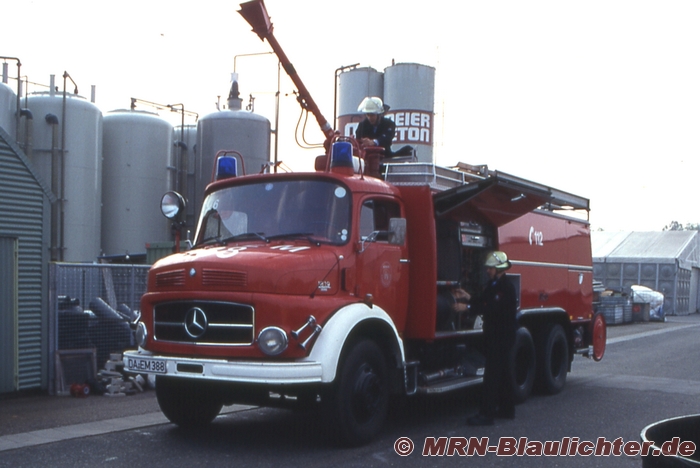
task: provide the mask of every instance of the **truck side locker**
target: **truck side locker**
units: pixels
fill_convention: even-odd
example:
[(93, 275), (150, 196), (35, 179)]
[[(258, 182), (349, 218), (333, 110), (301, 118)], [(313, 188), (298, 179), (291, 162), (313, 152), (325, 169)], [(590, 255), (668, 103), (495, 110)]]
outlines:
[[(481, 285), (483, 277), (483, 259), (487, 249), (495, 249), (499, 247), (498, 228), (533, 211), (551, 200), (552, 194), (548, 188), (531, 182), (496, 173), (490, 178), (456, 187), (433, 195), (436, 219), (438, 233), (442, 230), (440, 226), (458, 225), (458, 248), (463, 252), (459, 258), (468, 257), (469, 271), (474, 287)], [(535, 380), (536, 362), (535, 346), (531, 332), (522, 326), (518, 332), (512, 360), (514, 380), (513, 384), (517, 401), (522, 402), (529, 396)], [(508, 275), (516, 287), (518, 306), (521, 300), (521, 279), (519, 275)], [(445, 260), (440, 254), (440, 235), (438, 235), (438, 262), (445, 261), (444, 270), (449, 264), (449, 260)], [(442, 271), (438, 264), (438, 272)]]
[(437, 278), (437, 294), (436, 331), (458, 330), (456, 314), (452, 310), (454, 300), (450, 292), (454, 288), (459, 286), (462, 276), (462, 262), (461, 247), (458, 234), (459, 226), (457, 222), (444, 219), (436, 221)]

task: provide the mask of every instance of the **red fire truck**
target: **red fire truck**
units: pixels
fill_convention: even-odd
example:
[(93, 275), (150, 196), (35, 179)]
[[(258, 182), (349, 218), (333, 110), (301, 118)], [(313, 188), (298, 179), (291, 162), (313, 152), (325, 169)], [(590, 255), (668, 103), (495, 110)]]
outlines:
[[(450, 289), (458, 286), (476, 294), (485, 282), (484, 260), (491, 250), (505, 250), (514, 265), (509, 272), (519, 296), (517, 340), (512, 359), (514, 387), (519, 401), (524, 401), (535, 387), (549, 394), (561, 391), (576, 353), (599, 360), (605, 351), (605, 320), (595, 312), (587, 199), (481, 166), (460, 165), (449, 169), (426, 163), (386, 163), (378, 175), (375, 154), (330, 131), (314, 105), (309, 105), (328, 137), (328, 155), (319, 159), (316, 172), (237, 175), (236, 157), (222, 156), (217, 160), (216, 179), (206, 189), (193, 248), (159, 260), (149, 271), (147, 294), (143, 295), (137, 333), (138, 350), (124, 353), (126, 371), (156, 375), (156, 393), (160, 407), (169, 420), (184, 427), (207, 424), (217, 416), (222, 406), (237, 403), (317, 408), (329, 419), (329, 427), (343, 444), (364, 444), (379, 432), (387, 416), (389, 401), (396, 396), (445, 393), (483, 382), (483, 338), (479, 318), (468, 313), (443, 315), (438, 304)], [(182, 210), (182, 197), (168, 193), (164, 199), (164, 213), (173, 218)], [(268, 17), (258, 29), (272, 34)], [(241, 5), (263, 9), (262, 0)]]

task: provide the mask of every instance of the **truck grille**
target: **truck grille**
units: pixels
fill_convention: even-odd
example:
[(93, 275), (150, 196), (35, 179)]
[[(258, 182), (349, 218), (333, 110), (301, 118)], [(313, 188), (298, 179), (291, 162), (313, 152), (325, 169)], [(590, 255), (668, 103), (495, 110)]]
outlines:
[(222, 302), (191, 301), (189, 302), (176, 302), (157, 304), (154, 309), (154, 338), (158, 341), (220, 345), (251, 345), (254, 340), (254, 310), (252, 306), (242, 304)]
[(202, 285), (217, 288), (245, 288), (247, 285), (247, 273), (242, 271), (217, 270), (213, 269), (203, 269), (202, 274)]
[(157, 273), (156, 276), (156, 286), (160, 288), (173, 287), (181, 287), (185, 285), (185, 269), (181, 270), (177, 270), (165, 272)]

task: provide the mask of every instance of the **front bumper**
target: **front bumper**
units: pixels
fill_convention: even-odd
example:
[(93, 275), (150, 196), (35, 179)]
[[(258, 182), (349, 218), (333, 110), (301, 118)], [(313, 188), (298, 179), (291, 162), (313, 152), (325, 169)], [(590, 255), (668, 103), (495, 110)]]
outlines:
[(235, 361), (211, 359), (200, 359), (155, 355), (142, 350), (137, 351), (126, 351), (123, 356), (124, 370), (132, 373), (169, 376), (223, 382), (276, 385), (284, 385), (322, 383), (322, 363), (310, 361), (275, 362)]

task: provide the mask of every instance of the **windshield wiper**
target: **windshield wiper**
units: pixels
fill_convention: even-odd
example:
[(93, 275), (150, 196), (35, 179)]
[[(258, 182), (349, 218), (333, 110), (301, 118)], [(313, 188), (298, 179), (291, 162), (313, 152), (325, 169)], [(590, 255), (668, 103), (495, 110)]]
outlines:
[(306, 239), (311, 243), (317, 242), (317, 240), (313, 239), (314, 233), (310, 232), (297, 232), (293, 233), (283, 233), (270, 236), (267, 238), (268, 240), (284, 238), (302, 238)]
[(311, 232), (297, 232), (293, 233), (282, 233), (267, 237), (270, 239), (285, 238), (290, 237), (309, 237), (313, 235), (313, 233)]
[(216, 244), (221, 243), (221, 239), (219, 235), (214, 237), (209, 237), (204, 239), (193, 246), (194, 248), (210, 244)]
[(249, 233), (244, 233), (231, 236), (225, 238), (220, 241), (223, 244), (234, 241), (241, 240), (248, 238), (257, 238), (264, 241), (264, 242), (268, 243), (270, 242), (269, 238), (265, 237), (263, 232), (247, 232)]
[(265, 233), (249, 232), (247, 233), (239, 234), (223, 238), (221, 236), (217, 236), (209, 237), (196, 244), (195, 247), (202, 246), (210, 244), (215, 244), (224, 245), (229, 242), (247, 239), (248, 238), (256, 238), (264, 241), (269, 244), (269, 239), (264, 236)]

